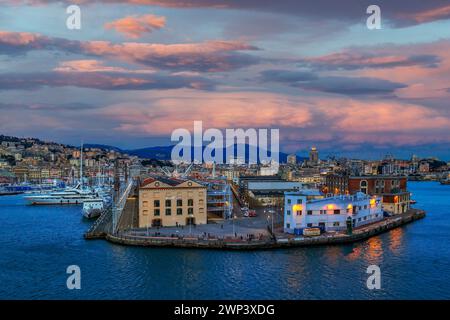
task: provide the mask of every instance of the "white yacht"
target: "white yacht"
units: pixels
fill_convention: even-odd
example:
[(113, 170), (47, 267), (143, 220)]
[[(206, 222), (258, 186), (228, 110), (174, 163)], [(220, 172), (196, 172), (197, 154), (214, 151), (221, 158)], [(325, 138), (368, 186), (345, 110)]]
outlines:
[(67, 188), (62, 191), (58, 191), (37, 195), (26, 196), (25, 199), (32, 205), (81, 205), (86, 200), (96, 198), (96, 195), (92, 191), (81, 188), (81, 185), (77, 185), (77, 187), (73, 188)]
[(67, 188), (61, 191), (57, 191), (36, 195), (26, 196), (25, 199), (32, 205), (81, 205), (86, 200), (96, 198), (99, 196), (94, 192), (83, 187), (83, 144), (81, 145), (80, 168), (80, 183), (74, 188)]

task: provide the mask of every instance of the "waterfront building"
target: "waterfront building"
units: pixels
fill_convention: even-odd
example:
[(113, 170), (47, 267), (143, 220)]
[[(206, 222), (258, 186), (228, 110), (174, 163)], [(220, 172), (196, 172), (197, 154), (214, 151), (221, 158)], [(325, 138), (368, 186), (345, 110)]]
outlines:
[(381, 198), (360, 193), (352, 196), (337, 196), (318, 199), (309, 195), (304, 190), (299, 192), (289, 192), (285, 193), (284, 211), (284, 232), (289, 233), (302, 234), (303, 229), (317, 227), (324, 231), (339, 231), (346, 230), (348, 220), (352, 222), (352, 227), (358, 227), (381, 220), (383, 217)]
[(281, 206), (283, 202), (284, 192), (289, 191), (294, 191), (299, 190), (303, 188), (303, 184), (299, 182), (293, 181), (253, 181), (248, 183), (248, 195), (254, 205), (263, 206)]
[(387, 212), (394, 214), (404, 213), (410, 209), (410, 194), (407, 190), (407, 176), (401, 176), (370, 175), (360, 176), (353, 176), (342, 174), (329, 174), (326, 178), (326, 186), (323, 191), (328, 194), (341, 195), (353, 195), (359, 192), (369, 195), (373, 195), (382, 197), (383, 209)]
[(139, 190), (139, 227), (156, 226), (181, 226), (193, 224), (207, 224), (207, 210), (206, 205), (207, 187), (197, 182), (191, 180), (171, 178), (159, 176), (154, 176), (146, 179), (141, 183)]
[(287, 156), (287, 163), (291, 165), (296, 165), (297, 163), (297, 158), (296, 154), (291, 154)]
[(233, 206), (232, 191), (230, 186), (227, 182), (226, 177), (222, 178), (209, 178), (195, 181), (207, 187), (207, 215), (208, 219), (215, 219), (219, 218), (223, 219), (227, 219), (232, 217)]

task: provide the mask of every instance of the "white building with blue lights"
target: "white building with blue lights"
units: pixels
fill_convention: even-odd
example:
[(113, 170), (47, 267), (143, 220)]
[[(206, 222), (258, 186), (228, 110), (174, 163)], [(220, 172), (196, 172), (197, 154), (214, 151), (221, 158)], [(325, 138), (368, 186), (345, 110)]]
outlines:
[(347, 226), (347, 220), (350, 216), (354, 228), (382, 220), (383, 216), (382, 203), (381, 198), (369, 196), (361, 193), (351, 196), (340, 196), (324, 198), (312, 198), (301, 191), (296, 192), (285, 192), (284, 221), (284, 232), (289, 233), (302, 234), (303, 229), (308, 228), (320, 228), (324, 231), (339, 231), (346, 230)]

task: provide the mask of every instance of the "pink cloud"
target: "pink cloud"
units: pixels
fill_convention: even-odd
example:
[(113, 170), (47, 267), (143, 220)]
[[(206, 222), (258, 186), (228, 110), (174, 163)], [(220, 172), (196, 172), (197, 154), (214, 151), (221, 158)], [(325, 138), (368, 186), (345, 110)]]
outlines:
[(443, 19), (447, 19), (450, 18), (450, 5), (444, 5), (444, 6), (412, 14), (406, 15), (405, 16), (414, 20), (419, 23), (424, 23)]
[(74, 41), (61, 38), (51, 38), (37, 34), (2, 31), (0, 35), (0, 48), (4, 53), (15, 54), (33, 50), (56, 50), (71, 53), (99, 56), (161, 69), (168, 69), (174, 71), (187, 71), (210, 72), (228, 71), (259, 63), (259, 58), (240, 51), (258, 50), (258, 48), (242, 41), (232, 41), (220, 40), (195, 43), (163, 44), (130, 42), (114, 43), (107, 41)]
[(81, 60), (74, 60), (61, 62), (57, 67), (52, 70), (59, 72), (105, 72), (128, 73), (154, 73), (154, 70), (146, 69), (142, 70), (128, 69), (120, 67), (112, 66), (105, 66), (103, 62), (101, 61), (89, 59), (85, 59)]
[(128, 16), (124, 18), (116, 20), (112, 22), (105, 24), (105, 29), (113, 29), (118, 32), (130, 38), (136, 39), (147, 33), (150, 33), (161, 28), (165, 27), (166, 23), (166, 18), (162, 16), (158, 16), (150, 14), (146, 15), (138, 16)]
[(319, 141), (341, 145), (370, 144), (379, 146), (392, 145), (400, 146), (441, 141), (450, 142), (450, 117), (435, 110), (418, 105), (391, 101), (365, 101), (342, 98), (319, 98), (315, 97), (301, 98), (293, 96), (255, 92), (231, 92), (227, 93), (209, 92), (195, 92), (184, 90), (178, 90), (164, 96), (153, 93), (147, 102), (122, 103), (109, 106), (100, 110), (99, 115), (116, 122), (116, 130), (125, 134), (143, 136), (153, 135), (168, 136), (175, 128), (184, 128), (192, 130), (193, 121), (202, 120), (205, 128), (280, 128), (281, 139), (288, 144), (293, 145), (302, 141)]

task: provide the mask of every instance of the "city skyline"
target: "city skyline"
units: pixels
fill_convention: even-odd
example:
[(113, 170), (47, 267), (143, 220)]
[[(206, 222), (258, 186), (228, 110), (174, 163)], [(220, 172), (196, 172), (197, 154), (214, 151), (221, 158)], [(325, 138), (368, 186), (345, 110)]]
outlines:
[[(423, 157), (435, 156), (446, 160), (450, 159), (450, 109), (447, 102), (450, 97), (449, 73), (450, 69), (450, 7), (439, 1), (410, 1), (407, 6), (379, 0), (383, 20), (381, 30), (368, 30), (365, 23), (368, 1), (349, 1), (337, 4), (300, 1), (273, 2), (263, 7), (256, 1), (224, 1), (214, 0), (188, 1), (123, 1), (95, 1), (94, 5), (83, 1), (9, 1), (0, 4), (0, 81), (2, 122), (0, 133), (19, 137), (28, 136), (74, 145), (85, 142), (111, 145), (129, 149), (170, 144), (170, 133), (177, 128), (191, 128), (194, 120), (201, 120), (210, 128), (280, 128), (280, 150), (287, 153), (305, 152), (315, 144), (323, 155), (334, 154), (372, 159), (391, 153), (398, 157), (409, 158), (413, 153)], [(66, 29), (66, 8), (69, 3), (78, 3), (82, 11), (82, 30)]]

